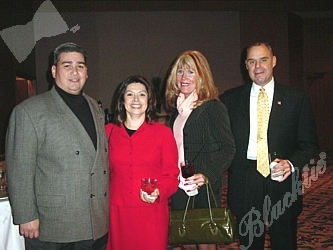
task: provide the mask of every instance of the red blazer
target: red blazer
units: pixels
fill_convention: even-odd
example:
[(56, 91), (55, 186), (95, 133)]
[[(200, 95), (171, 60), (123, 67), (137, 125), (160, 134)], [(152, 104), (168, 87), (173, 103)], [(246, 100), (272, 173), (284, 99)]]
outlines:
[(179, 172), (178, 163), (178, 153), (176, 143), (173, 135), (171, 129), (164, 125), (157, 122), (153, 124), (147, 124), (146, 122), (130, 137), (122, 124), (120, 127), (113, 124), (106, 125), (106, 132), (109, 139), (110, 175), (110, 203), (114, 205), (130, 207), (135, 207), (152, 206), (150, 204), (143, 202), (139, 198), (141, 182), (141, 178), (154, 178), (158, 180), (158, 188), (161, 194), (154, 204), (164, 205), (168, 203), (168, 198), (178, 189), (178, 176)]

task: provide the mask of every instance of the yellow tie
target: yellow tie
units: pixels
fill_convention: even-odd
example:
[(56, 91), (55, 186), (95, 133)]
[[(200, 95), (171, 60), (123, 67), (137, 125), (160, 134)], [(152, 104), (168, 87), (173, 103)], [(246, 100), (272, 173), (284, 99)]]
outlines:
[(265, 88), (261, 88), (258, 96), (257, 109), (257, 170), (265, 177), (266, 177), (270, 174), (269, 165), (268, 149), (267, 140), (267, 135), (269, 116), (269, 110), (268, 97), (264, 89)]

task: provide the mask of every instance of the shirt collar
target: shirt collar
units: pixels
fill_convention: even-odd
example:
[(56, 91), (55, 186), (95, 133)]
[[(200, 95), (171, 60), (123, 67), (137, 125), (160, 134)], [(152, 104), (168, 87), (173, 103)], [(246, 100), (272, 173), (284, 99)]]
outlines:
[[(263, 88), (264, 88), (266, 93), (269, 95), (273, 93), (274, 91), (274, 77), (272, 77), (271, 81), (266, 84)], [(251, 96), (253, 96), (257, 97), (260, 91), (261, 86), (258, 85), (253, 82), (252, 84), (251, 91)]]

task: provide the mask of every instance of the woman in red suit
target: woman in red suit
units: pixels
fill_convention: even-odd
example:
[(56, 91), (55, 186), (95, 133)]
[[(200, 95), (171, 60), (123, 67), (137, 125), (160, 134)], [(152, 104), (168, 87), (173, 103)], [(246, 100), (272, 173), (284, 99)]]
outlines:
[[(156, 99), (151, 85), (143, 76), (131, 76), (123, 81), (120, 85), (118, 93), (113, 122), (106, 125), (106, 132), (109, 139), (110, 174), (110, 224), (109, 237), (107, 249), (112, 250), (134, 249), (138, 250), (142, 249), (166, 250), (168, 243), (168, 233), (169, 213), (168, 198), (177, 191), (179, 170), (177, 165), (178, 161), (178, 154), (176, 144), (171, 129), (155, 121), (155, 107)], [(157, 188), (149, 195), (141, 190), (141, 178), (150, 178), (157, 179)]]

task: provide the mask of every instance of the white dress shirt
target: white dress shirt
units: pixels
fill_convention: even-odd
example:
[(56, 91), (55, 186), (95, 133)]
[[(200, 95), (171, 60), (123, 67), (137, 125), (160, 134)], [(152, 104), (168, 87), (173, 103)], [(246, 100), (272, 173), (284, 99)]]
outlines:
[[(253, 160), (257, 160), (257, 101), (261, 86), (258, 85), (254, 83), (253, 82), (250, 94), (250, 131), (248, 147), (247, 152), (247, 159)], [(274, 76), (269, 83), (268, 83), (264, 86), (265, 92), (266, 92), (268, 97), (269, 107), (271, 113), (271, 109), (274, 95)], [(291, 167), (291, 172), (295, 171), (293, 164), (288, 160), (289, 163)]]
[[(250, 131), (248, 147), (247, 154), (247, 159), (254, 160), (258, 159), (257, 158), (257, 101), (261, 86), (258, 85), (254, 83), (253, 82), (250, 94)], [(274, 78), (272, 78), (271, 81), (264, 86), (265, 92), (267, 93), (269, 105), (269, 110), (271, 111), (272, 104), (274, 93)]]

